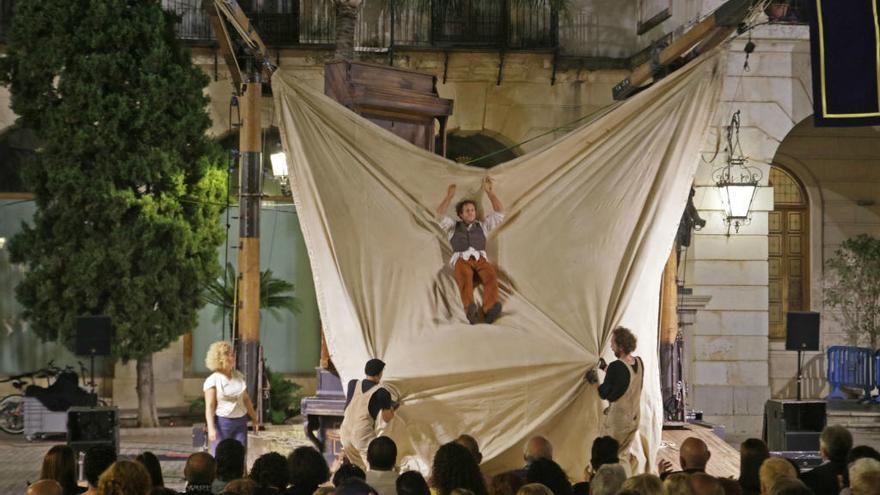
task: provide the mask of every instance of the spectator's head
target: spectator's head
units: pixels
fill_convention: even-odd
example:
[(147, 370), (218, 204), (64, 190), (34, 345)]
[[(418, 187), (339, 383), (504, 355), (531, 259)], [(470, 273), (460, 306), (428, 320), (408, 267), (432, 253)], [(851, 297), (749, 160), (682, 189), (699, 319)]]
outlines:
[(319, 485), (329, 480), (330, 476), (328, 467), (322, 455), (315, 448), (308, 446), (303, 446), (294, 449), (288, 457), (288, 470), (290, 483), (296, 487), (313, 491)]
[(427, 483), (422, 475), (417, 471), (408, 471), (397, 477), (396, 484), (396, 489), (397, 495), (430, 495), (430, 490)]
[(256, 482), (248, 478), (240, 478), (231, 481), (225, 485), (223, 494), (224, 493), (239, 495), (255, 495), (258, 487)]
[(372, 377), (378, 382), (382, 375), (386, 364), (380, 359), (373, 358), (367, 361), (365, 365), (365, 375), (368, 377)]
[(880, 454), (877, 450), (872, 447), (865, 445), (861, 445), (852, 448), (847, 456), (847, 463), (851, 464), (857, 460), (863, 458), (869, 458), (874, 459), (880, 461)]
[(630, 354), (635, 351), (637, 344), (637, 337), (628, 329), (622, 326), (615, 328), (612, 332), (611, 347), (615, 357), (619, 357)]
[(394, 441), (390, 438), (386, 436), (381, 436), (372, 440), (368, 445), (367, 458), (369, 469), (376, 471), (390, 471), (395, 467), (397, 456), (397, 447)]
[(26, 494), (29, 495), (63, 495), (64, 491), (59, 482), (53, 479), (41, 479), (29, 485)]
[(603, 464), (615, 464), (619, 462), (618, 454), (619, 450), (619, 442), (610, 436), (603, 436), (595, 439), (591, 449), (591, 458), (590, 463), (595, 473)]
[(211, 344), (206, 354), (205, 364), (208, 369), (213, 372), (224, 371), (228, 371), (233, 369), (235, 364), (234, 350), (231, 344), (226, 341), (218, 341)]
[(466, 223), (472, 223), (476, 218), (477, 211), (476, 210), (476, 203), (472, 200), (466, 199), (461, 201), (456, 204), (456, 213), (459, 218)]
[(480, 451), (478, 443), (475, 438), (470, 435), (462, 434), (454, 441), (463, 446), (469, 450), (474, 457), (478, 465), (482, 462), (482, 454)]
[(548, 439), (542, 436), (534, 436), (528, 440), (525, 446), (523, 457), (525, 462), (529, 463), (541, 458), (553, 460), (553, 449), (552, 445)]
[(350, 478), (356, 478), (366, 481), (366, 474), (359, 466), (350, 463), (346, 463), (341, 465), (337, 471), (333, 474), (332, 481), (333, 485), (336, 487)]
[(40, 474), (40, 479), (52, 479), (57, 481), (64, 489), (66, 493), (73, 490), (77, 487), (76, 464), (74, 451), (68, 445), (57, 445), (50, 448), (44, 457)]
[(117, 460), (117, 454), (114, 448), (108, 445), (99, 445), (86, 450), (83, 462), (83, 468), (84, 476), (89, 486), (96, 488), (101, 474)]
[(769, 492), (769, 495), (814, 495), (813, 493), (803, 482), (796, 478), (783, 477), (778, 479)]
[(218, 443), (215, 451), (215, 457), (217, 469), (217, 479), (224, 481), (229, 481), (238, 479), (244, 477), (245, 467), (245, 447), (237, 440), (229, 438), (223, 440)]
[(787, 459), (778, 457), (770, 457), (763, 462), (759, 471), (759, 476), (762, 494), (769, 493), (773, 486), (779, 478), (787, 477), (790, 478), (797, 478), (798, 474), (796, 468)]
[(572, 491), (572, 487), (565, 473), (557, 463), (549, 459), (543, 458), (539, 458), (530, 463), (527, 470), (526, 479), (527, 483), (539, 483), (549, 488), (554, 495), (571, 495)]
[(711, 455), (707, 445), (704, 441), (696, 437), (688, 437), (682, 444), (680, 448), (680, 463), (682, 470), (695, 470), (704, 471)]
[(151, 489), (151, 483), (149, 475), (145, 468), (138, 462), (126, 460), (118, 460), (109, 467), (100, 477), (98, 483), (98, 492), (102, 495), (147, 495)]
[(435, 454), (432, 467), (432, 483), (440, 495), (450, 495), (455, 488), (464, 488), (473, 491), (475, 495), (488, 495), (479, 467), (468, 449), (454, 442), (450, 442), (441, 446)]
[(877, 495), (880, 491), (880, 461), (872, 458), (862, 458), (855, 461), (849, 468), (850, 487), (851, 495)]
[(666, 491), (663, 483), (658, 476), (651, 474), (640, 474), (629, 478), (623, 483), (622, 488), (624, 490), (632, 490), (640, 495), (666, 495)]
[(538, 483), (530, 483), (522, 486), (518, 491), (516, 495), (553, 495), (551, 490), (547, 487), (542, 484)]
[(151, 485), (154, 487), (164, 486), (164, 481), (159, 460), (152, 452), (146, 451), (137, 456), (135, 460), (145, 467), (151, 479)]
[(824, 428), (820, 437), (820, 450), (823, 456), (832, 461), (839, 462), (845, 462), (848, 454), (853, 445), (853, 439), (851, 434), (845, 427), (837, 425), (832, 425)]
[(740, 452), (740, 471), (739, 482), (743, 488), (755, 492), (760, 492), (760, 487), (759, 472), (761, 465), (769, 456), (769, 451), (766, 445), (761, 439), (751, 438), (742, 442)]
[(211, 485), (216, 477), (216, 463), (214, 459), (211, 455), (204, 452), (197, 452), (188, 457), (184, 470), (184, 476), (188, 484), (195, 485)]
[(691, 475), (691, 483), (695, 495), (725, 495), (724, 489), (719, 481), (714, 477), (704, 473), (695, 473)]
[(609, 463), (599, 466), (590, 482), (590, 491), (592, 495), (613, 495), (617, 493), (626, 479), (626, 472), (622, 465), (615, 463)]
[(363, 480), (356, 478), (350, 478), (336, 487), (335, 491), (336, 495), (379, 495), (376, 491)]
[(689, 475), (685, 473), (673, 473), (666, 477), (664, 481), (664, 486), (666, 489), (668, 495), (695, 495)]
[(269, 452), (256, 459), (249, 473), (249, 477), (263, 487), (275, 488), (279, 490), (285, 489), (289, 481), (288, 466), (287, 461), (284, 456), (276, 452)]
[(516, 495), (520, 488), (525, 484), (524, 480), (513, 472), (506, 472), (493, 476), (490, 481), (489, 492), (490, 495)]

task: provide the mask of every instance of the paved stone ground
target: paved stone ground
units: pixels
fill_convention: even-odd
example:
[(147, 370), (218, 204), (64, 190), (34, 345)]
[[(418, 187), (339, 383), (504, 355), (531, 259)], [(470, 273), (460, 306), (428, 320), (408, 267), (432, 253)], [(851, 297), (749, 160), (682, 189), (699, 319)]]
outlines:
[[(184, 490), (183, 469), (187, 456), (198, 450), (192, 447), (192, 427), (165, 427), (149, 429), (126, 428), (120, 429), (120, 455), (131, 458), (144, 451), (150, 451), (159, 456), (166, 486), (176, 490)], [(0, 432), (0, 495), (11, 495), (24, 494), (27, 482), (37, 480), (43, 456), (53, 445), (65, 443), (63, 437), (59, 438), (29, 442), (22, 435), (14, 436)], [(288, 437), (284, 444), (295, 445), (309, 444), (303, 435), (301, 425), (294, 425), (287, 427), (270, 427), (269, 432), (261, 432), (260, 436), (273, 438)], [(285, 456), (290, 452), (282, 452)]]

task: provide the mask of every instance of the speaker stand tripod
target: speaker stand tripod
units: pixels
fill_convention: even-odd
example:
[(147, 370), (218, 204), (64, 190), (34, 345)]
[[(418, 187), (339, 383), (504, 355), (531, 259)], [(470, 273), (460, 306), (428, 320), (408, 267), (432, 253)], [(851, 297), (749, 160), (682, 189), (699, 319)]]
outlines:
[(802, 389), (802, 380), (803, 376), (802, 371), (802, 350), (798, 348), (797, 353), (797, 365), (798, 363), (797, 372), (797, 392), (796, 397), (797, 401), (801, 401), (802, 397), (801, 391)]

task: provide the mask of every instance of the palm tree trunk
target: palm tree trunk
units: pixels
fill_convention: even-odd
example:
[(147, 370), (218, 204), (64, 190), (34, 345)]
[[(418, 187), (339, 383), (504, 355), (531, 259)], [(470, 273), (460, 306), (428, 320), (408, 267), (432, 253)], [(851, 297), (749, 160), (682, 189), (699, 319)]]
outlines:
[(336, 47), (334, 59), (339, 60), (353, 60), (354, 56), (355, 32), (355, 28), (359, 6), (354, 2), (337, 2), (335, 19), (336, 29)]
[(138, 416), (138, 426), (143, 427), (155, 427), (159, 426), (155, 397), (154, 387), (153, 366), (153, 356), (151, 354), (145, 357), (139, 357), (136, 364), (137, 376)]

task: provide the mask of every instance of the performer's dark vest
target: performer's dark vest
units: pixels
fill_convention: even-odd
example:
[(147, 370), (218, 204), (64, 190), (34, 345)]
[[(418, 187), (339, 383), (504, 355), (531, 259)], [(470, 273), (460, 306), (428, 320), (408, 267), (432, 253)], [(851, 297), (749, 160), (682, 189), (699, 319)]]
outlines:
[(455, 225), (454, 231), (450, 241), (454, 252), (462, 252), (467, 251), (470, 246), (479, 251), (484, 251), (486, 248), (486, 238), (482, 227), (479, 222), (473, 222), (469, 230), (464, 222), (458, 221)]

